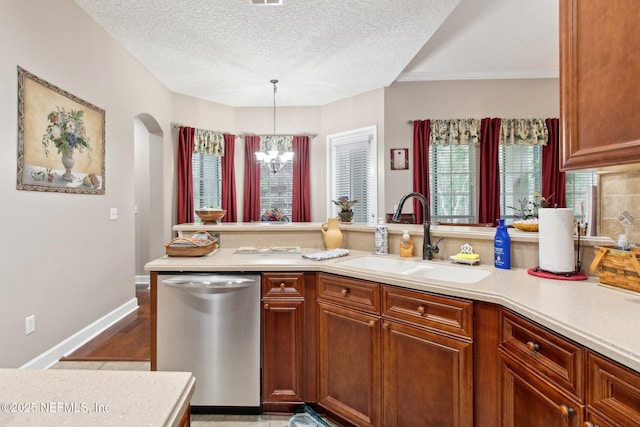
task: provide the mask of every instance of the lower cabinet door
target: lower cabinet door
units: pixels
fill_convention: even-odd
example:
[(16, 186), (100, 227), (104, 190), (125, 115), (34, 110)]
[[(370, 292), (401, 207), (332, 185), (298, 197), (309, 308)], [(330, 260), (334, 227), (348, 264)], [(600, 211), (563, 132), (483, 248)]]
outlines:
[(381, 426), (381, 357), (379, 316), (374, 315), (330, 304), (319, 302), (318, 358), (319, 392), (319, 404), (330, 412), (357, 426)]
[(291, 299), (284, 300), (263, 300), (263, 410), (267, 412), (288, 412), (292, 411), (304, 402), (304, 329), (304, 301)]
[(472, 343), (383, 319), (382, 324), (383, 348), (383, 393), (384, 407), (383, 414), (385, 427), (423, 426), (473, 426), (473, 358)]
[(584, 420), (584, 408), (580, 403), (560, 392), (550, 384), (531, 373), (524, 368), (514, 359), (501, 353), (502, 403), (502, 427), (582, 427)]

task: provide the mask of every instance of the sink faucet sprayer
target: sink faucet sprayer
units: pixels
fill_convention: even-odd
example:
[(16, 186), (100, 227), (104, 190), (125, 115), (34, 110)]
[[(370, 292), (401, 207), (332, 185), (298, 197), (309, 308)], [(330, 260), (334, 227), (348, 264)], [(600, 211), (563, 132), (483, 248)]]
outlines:
[(423, 259), (427, 259), (429, 260), (433, 259), (432, 253), (438, 253), (439, 251), (438, 243), (443, 239), (441, 238), (433, 245), (431, 244), (430, 229), (430, 210), (428, 201), (423, 195), (417, 192), (410, 192), (402, 196), (398, 204), (398, 206), (392, 218), (392, 222), (397, 223), (399, 222), (404, 203), (408, 198), (415, 197), (422, 203), (423, 209)]

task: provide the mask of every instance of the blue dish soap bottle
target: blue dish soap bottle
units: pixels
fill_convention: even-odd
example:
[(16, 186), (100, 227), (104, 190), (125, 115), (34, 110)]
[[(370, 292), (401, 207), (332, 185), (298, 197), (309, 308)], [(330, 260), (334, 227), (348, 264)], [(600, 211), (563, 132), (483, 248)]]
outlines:
[(504, 223), (504, 218), (500, 218), (494, 239), (494, 264), (496, 268), (506, 269), (510, 269), (510, 239), (507, 228)]

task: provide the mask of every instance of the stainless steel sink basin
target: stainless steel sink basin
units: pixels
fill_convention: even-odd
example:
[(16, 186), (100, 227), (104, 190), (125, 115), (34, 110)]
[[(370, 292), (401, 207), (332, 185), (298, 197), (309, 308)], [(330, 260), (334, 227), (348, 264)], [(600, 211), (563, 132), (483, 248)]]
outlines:
[(340, 262), (341, 265), (370, 270), (375, 272), (392, 273), (418, 278), (430, 279), (453, 283), (462, 283), (467, 284), (477, 282), (489, 276), (491, 271), (475, 267), (458, 266), (429, 261), (417, 261), (375, 256), (366, 256), (357, 258), (349, 259)]

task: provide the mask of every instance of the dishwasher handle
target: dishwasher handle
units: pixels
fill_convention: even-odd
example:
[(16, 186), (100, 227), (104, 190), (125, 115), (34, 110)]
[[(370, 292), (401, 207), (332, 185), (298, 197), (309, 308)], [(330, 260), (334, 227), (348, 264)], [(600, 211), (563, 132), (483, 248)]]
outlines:
[(179, 288), (196, 291), (230, 290), (244, 288), (252, 286), (256, 284), (256, 281), (252, 279), (244, 277), (230, 276), (215, 275), (197, 276), (177, 276), (162, 280), (162, 284), (166, 286)]

